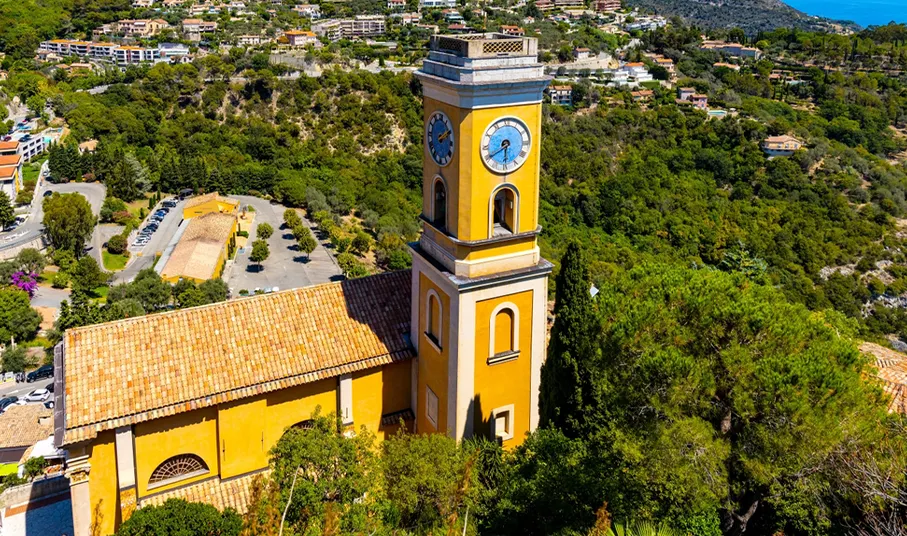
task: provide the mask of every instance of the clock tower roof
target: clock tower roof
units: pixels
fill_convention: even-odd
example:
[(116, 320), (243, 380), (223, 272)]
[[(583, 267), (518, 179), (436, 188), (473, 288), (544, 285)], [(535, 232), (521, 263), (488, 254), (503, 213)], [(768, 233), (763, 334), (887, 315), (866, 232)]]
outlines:
[(431, 38), (429, 55), (416, 75), (423, 84), (426, 96), (462, 108), (476, 108), (502, 106), (519, 102), (541, 102), (542, 93), (553, 78), (544, 74), (544, 66), (537, 61), (538, 44), (536, 39), (495, 33), (457, 35), (436, 35)]

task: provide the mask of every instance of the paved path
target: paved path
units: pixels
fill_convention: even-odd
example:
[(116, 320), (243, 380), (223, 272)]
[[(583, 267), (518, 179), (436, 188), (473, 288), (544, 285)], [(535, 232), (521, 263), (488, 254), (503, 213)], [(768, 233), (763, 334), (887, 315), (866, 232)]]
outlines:
[(255, 229), (250, 230), (250, 238), (245, 252), (237, 252), (234, 263), (227, 277), (227, 281), (233, 296), (238, 296), (240, 290), (246, 289), (251, 293), (257, 288), (277, 287), (282, 290), (303, 287), (342, 279), (341, 271), (322, 245), (318, 245), (309, 258), (297, 250), (296, 242), (290, 230), (283, 227), (283, 213), (286, 207), (259, 198), (248, 196), (235, 196), (244, 206), (251, 205), (255, 210), (255, 226), (261, 223), (268, 223), (276, 230), (269, 240), (270, 256), (262, 265), (261, 269), (249, 260), (251, 249), (251, 242), (255, 240)]
[(47, 307), (59, 309), (61, 302), (69, 299), (70, 293), (69, 289), (59, 289), (43, 286), (39, 286), (31, 302), (32, 307)]

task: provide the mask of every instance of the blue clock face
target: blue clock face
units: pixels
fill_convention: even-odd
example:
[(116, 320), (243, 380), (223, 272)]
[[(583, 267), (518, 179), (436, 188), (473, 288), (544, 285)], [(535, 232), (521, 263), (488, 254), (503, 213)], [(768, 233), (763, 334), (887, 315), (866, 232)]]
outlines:
[(528, 130), (524, 123), (514, 118), (504, 118), (496, 121), (488, 127), (482, 139), (481, 151), (484, 162), (491, 170), (500, 173), (508, 173), (516, 170), (523, 164), (528, 156), (531, 145), (531, 141)]
[(454, 137), (452, 124), (448, 117), (442, 112), (435, 112), (430, 117), (426, 127), (426, 141), (428, 150), (433, 160), (440, 166), (445, 166), (451, 161), (454, 151)]

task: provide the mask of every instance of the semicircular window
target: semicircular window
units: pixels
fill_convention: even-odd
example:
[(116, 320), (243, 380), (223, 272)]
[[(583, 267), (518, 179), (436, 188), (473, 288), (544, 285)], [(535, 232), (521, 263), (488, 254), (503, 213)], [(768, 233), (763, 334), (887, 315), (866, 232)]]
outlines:
[(169, 458), (162, 463), (153, 471), (149, 480), (149, 486), (156, 485), (162, 485), (204, 474), (210, 471), (204, 461), (198, 456), (190, 454), (183, 454)]

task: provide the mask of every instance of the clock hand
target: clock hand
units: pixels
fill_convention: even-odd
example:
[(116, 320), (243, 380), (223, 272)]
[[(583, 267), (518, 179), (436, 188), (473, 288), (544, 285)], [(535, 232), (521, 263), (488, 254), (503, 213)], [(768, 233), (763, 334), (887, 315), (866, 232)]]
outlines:
[[(501, 145), (501, 146), (498, 150), (493, 153), (490, 154), (491, 158), (495, 156), (502, 151), (507, 151), (505, 150), (509, 147), (510, 143), (509, 140), (504, 140)], [(506, 156), (506, 152), (505, 153), (505, 158)]]
[(438, 137), (438, 141), (441, 142), (442, 142), (451, 134), (451, 130), (447, 129), (449, 130), (446, 131)]

